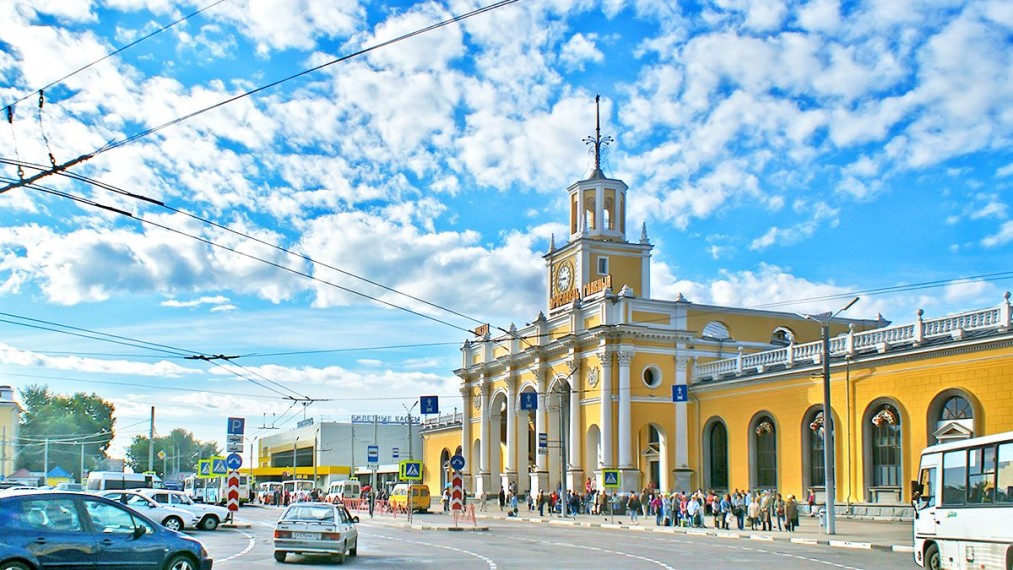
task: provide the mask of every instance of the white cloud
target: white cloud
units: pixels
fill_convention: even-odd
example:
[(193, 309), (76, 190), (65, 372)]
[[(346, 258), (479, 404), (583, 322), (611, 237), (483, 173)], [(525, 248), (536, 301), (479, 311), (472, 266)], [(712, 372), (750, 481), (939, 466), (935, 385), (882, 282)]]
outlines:
[(591, 34), (585, 35), (581, 33), (576, 33), (563, 45), (560, 54), (560, 60), (564, 65), (570, 69), (583, 70), (585, 62), (590, 62), (601, 63), (604, 59), (604, 55), (598, 48), (596, 44), (597, 38), (597, 34)]
[(981, 240), (981, 244), (985, 247), (990, 248), (1003, 246), (1013, 241), (1013, 220), (1008, 220), (1001, 224), (998, 231), (992, 235), (986, 237)]

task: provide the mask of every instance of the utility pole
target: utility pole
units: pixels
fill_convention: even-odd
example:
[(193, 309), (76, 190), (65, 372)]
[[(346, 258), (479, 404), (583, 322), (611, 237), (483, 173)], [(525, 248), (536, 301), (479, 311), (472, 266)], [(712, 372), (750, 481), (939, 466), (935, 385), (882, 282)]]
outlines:
[(44, 460), (43, 481), (43, 485), (46, 485), (48, 480), (48, 471), (49, 473), (48, 464), (48, 460), (49, 438), (47, 437), (45, 438), (44, 455)]
[(84, 445), (82, 442), (80, 449), (80, 466), (79, 479), (82, 484), (84, 481)]
[(417, 399), (410, 408), (402, 403), (402, 405), (406, 410), (408, 414), (407, 421), (408, 419), (408, 440), (409, 460), (413, 460), (412, 428), (412, 412), (419, 403)]
[(2, 426), (2, 435), (0, 435), (0, 478), (6, 478), (6, 450), (7, 446), (6, 433), (6, 426)]
[(155, 411), (155, 407), (151, 406), (149, 433), (149, 442), (148, 465), (148, 471), (153, 471), (154, 469), (153, 465), (154, 459), (154, 431)]

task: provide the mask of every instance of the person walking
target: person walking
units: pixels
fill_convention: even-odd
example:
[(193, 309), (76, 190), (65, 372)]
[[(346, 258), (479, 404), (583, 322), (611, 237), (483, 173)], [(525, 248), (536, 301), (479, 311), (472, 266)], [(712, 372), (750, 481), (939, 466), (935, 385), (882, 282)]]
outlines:
[(760, 505), (757, 497), (753, 497), (748, 507), (747, 514), (750, 527), (750, 530), (754, 531), (757, 530), (760, 514)]
[(808, 511), (809, 517), (816, 517), (817, 513), (815, 507), (816, 502), (814, 489), (810, 488), (808, 492), (807, 501)]
[(545, 495), (544, 489), (539, 491), (538, 501), (537, 499), (538, 507), (538, 511), (540, 517), (544, 516), (544, 509), (547, 499)]
[(627, 502), (627, 509), (630, 515), (631, 520), (631, 524), (637, 524), (639, 515), (640, 515), (642, 505), (638, 495), (634, 491), (630, 496)]
[(775, 515), (779, 532), (783, 531), (783, 525), (785, 521), (785, 503), (780, 493), (777, 493), (773, 505), (774, 515)]
[(505, 491), (503, 487), (501, 487), (498, 493), (498, 503), (500, 511), (504, 511), (503, 510), (506, 504), (506, 495)]
[(788, 532), (794, 532), (798, 526), (799, 506), (794, 495), (789, 495), (785, 507), (785, 512), (786, 524)]

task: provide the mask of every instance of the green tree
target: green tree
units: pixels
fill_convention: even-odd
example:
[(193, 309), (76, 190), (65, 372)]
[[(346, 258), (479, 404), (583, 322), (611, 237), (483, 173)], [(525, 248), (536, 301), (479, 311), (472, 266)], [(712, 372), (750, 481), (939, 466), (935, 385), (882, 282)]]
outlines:
[[(215, 441), (202, 441), (195, 438), (193, 433), (181, 428), (175, 428), (167, 436), (155, 436), (153, 471), (166, 480), (166, 470), (172, 479), (179, 478), (174, 465), (179, 465), (179, 472), (196, 472), (197, 460), (221, 454), (220, 449)], [(126, 462), (135, 472), (148, 471), (149, 451), (149, 437), (141, 435), (133, 436), (126, 453)], [(164, 459), (159, 459), (157, 455), (160, 451), (165, 453)]]
[(85, 471), (95, 469), (106, 457), (106, 453), (114, 436), (114, 405), (94, 394), (76, 393), (71, 396), (52, 393), (47, 386), (31, 385), (20, 391), (25, 410), (21, 417), (18, 441), (19, 448), (16, 465), (34, 471), (41, 471), (59, 466), (80, 479), (82, 460)]

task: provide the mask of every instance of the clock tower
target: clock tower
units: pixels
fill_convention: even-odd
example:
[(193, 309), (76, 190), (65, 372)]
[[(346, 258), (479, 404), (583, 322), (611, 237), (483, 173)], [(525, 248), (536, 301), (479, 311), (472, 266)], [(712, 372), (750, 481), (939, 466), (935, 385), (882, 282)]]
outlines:
[(568, 187), (569, 205), (569, 242), (557, 248), (553, 236), (549, 251), (545, 256), (548, 272), (548, 303), (550, 312), (560, 311), (578, 299), (599, 293), (607, 289), (617, 293), (625, 287), (638, 297), (650, 298), (650, 253), (653, 247), (649, 242), (644, 224), (638, 244), (626, 241), (626, 184), (620, 180), (606, 177), (601, 169), (601, 151), (614, 141), (611, 136), (602, 137), (600, 133), (600, 97), (596, 97), (596, 136), (584, 138), (584, 142), (594, 149), (594, 169), (589, 178), (577, 182)]

